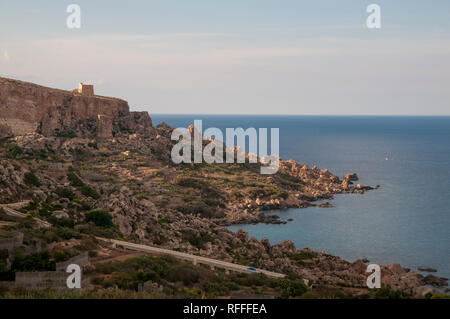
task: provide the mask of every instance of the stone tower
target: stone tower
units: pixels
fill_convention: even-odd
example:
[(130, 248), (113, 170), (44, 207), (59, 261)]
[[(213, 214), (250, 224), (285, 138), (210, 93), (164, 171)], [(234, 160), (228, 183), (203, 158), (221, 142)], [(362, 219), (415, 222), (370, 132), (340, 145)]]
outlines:
[(83, 84), (81, 81), (79, 84), (78, 93), (84, 95), (89, 96), (93, 96), (94, 94), (94, 90), (93, 85), (91, 85)]

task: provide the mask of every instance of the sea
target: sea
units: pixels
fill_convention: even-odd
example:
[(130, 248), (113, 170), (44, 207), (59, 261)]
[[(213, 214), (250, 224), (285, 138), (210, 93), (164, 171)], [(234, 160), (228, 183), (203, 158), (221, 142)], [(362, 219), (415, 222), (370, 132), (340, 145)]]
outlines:
[(279, 128), (280, 155), (283, 160), (291, 159), (311, 166), (316, 165), (321, 169), (326, 168), (339, 177), (347, 173), (357, 173), (360, 179), (358, 183), (371, 186), (380, 185), (379, 189), (369, 191), (364, 194), (353, 194), (337, 195), (331, 202), (335, 207), (277, 210), (267, 211), (266, 214), (276, 214), (283, 220), (293, 219), (286, 224), (234, 225), (228, 228), (234, 231), (241, 228), (257, 239), (268, 238), (272, 245), (289, 239), (299, 248), (309, 247), (317, 251), (324, 251), (350, 261), (366, 258), (371, 262), (386, 265), (397, 261), (403, 266), (417, 271), (419, 267), (438, 269), (435, 275), (450, 278), (450, 117), (446, 116), (305, 116), (291, 115), (287, 116), (267, 115), (177, 115), (153, 114), (152, 119), (155, 125), (164, 121), (171, 126), (187, 127), (197, 120), (202, 120), (204, 129), (215, 126), (225, 133), (225, 128)]

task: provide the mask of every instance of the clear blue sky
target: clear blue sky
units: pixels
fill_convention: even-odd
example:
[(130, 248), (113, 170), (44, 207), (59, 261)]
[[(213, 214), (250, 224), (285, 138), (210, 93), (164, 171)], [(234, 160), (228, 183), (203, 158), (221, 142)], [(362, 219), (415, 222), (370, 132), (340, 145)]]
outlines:
[[(371, 1), (232, 0), (86, 1), (0, 1), (0, 75), (65, 89), (74, 89), (79, 81), (94, 82), (98, 94), (116, 96), (128, 100), (133, 110), (146, 110), (151, 113), (338, 114), (450, 114), (450, 0), (418, 1), (409, 0)], [(380, 4), (382, 29), (372, 31), (366, 27), (366, 6), (372, 3)], [(81, 29), (67, 29), (66, 24), (66, 6), (72, 3), (81, 5)]]

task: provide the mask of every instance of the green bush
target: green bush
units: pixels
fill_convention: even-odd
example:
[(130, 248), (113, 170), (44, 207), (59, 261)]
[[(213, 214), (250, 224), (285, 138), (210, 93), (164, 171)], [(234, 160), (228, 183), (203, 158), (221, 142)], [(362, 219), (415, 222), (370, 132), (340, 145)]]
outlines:
[(66, 131), (68, 132), (61, 132), (56, 135), (57, 137), (74, 138), (77, 136), (75, 132), (71, 131)]
[(22, 209), (26, 210), (24, 211), (33, 211), (37, 209), (39, 204), (37, 201), (30, 201), (28, 205)]
[[(170, 280), (193, 282), (198, 279), (197, 274), (189, 269), (191, 265), (179, 268), (180, 262), (169, 256), (157, 256), (153, 257), (149, 256), (144, 256), (142, 257), (132, 258), (122, 262), (117, 261), (113, 262), (98, 264), (96, 266), (97, 273), (112, 274), (111, 278), (111, 282), (116, 285), (121, 289), (128, 289), (137, 290), (139, 283), (143, 283), (149, 280), (156, 282), (162, 282), (166, 280), (172, 281)], [(169, 274), (172, 272), (183, 271), (187, 269), (187, 273), (183, 277), (183, 274)], [(174, 276), (173, 278), (169, 276)]]
[(89, 222), (93, 222), (96, 226), (101, 227), (108, 228), (114, 226), (113, 222), (112, 221), (112, 217), (108, 212), (99, 210), (100, 211), (93, 211), (87, 214), (86, 217), (86, 221)]
[(14, 261), (11, 267), (11, 270), (18, 271), (56, 271), (56, 266), (55, 261), (51, 260), (50, 252), (46, 251), (32, 254), (28, 256), (22, 257), (24, 256), (17, 256)]
[(374, 289), (371, 293), (371, 297), (375, 299), (407, 299), (411, 297), (412, 296), (404, 292), (392, 289), (389, 285), (382, 284), (380, 289)]
[(295, 261), (300, 261), (313, 259), (317, 254), (314, 252), (299, 252), (301, 253), (296, 253), (289, 256), (289, 258)]
[(81, 234), (73, 229), (72, 229), (65, 227), (53, 227), (45, 231), (43, 238), (47, 243), (56, 242), (58, 242), (62, 240), (69, 240), (74, 238), (79, 239), (81, 238)]
[(195, 232), (184, 230), (186, 231), (182, 231), (182, 239), (189, 242), (192, 245), (200, 249), (204, 249), (207, 242), (211, 242), (215, 239), (212, 236), (205, 232), (195, 233)]
[(80, 209), (86, 211), (86, 210), (90, 210), (91, 209), (90, 205), (86, 203), (82, 200), (74, 198), (73, 202), (78, 204), (81, 205)]
[(15, 144), (11, 144), (7, 147), (6, 152), (6, 156), (9, 158), (15, 158), (19, 155), (23, 154), (23, 150), (18, 146)]
[(255, 286), (262, 286), (269, 283), (271, 281), (265, 275), (261, 274), (235, 274), (233, 278), (233, 281), (242, 286), (250, 286), (248, 287)]
[(57, 195), (63, 198), (66, 198), (72, 201), (75, 197), (75, 195), (73, 191), (71, 189), (67, 188), (58, 188), (55, 192)]
[(161, 218), (158, 220), (159, 224), (169, 223), (167, 224), (169, 224), (173, 222), (173, 221), (168, 218)]
[(306, 292), (307, 292), (307, 288), (303, 281), (300, 277), (293, 275), (292, 275), (282, 279), (277, 280), (276, 286), (281, 292), (281, 298), (297, 297), (300, 296)]
[(92, 199), (96, 199), (100, 198), (100, 196), (94, 189), (87, 185), (83, 185), (85, 186), (82, 186), (81, 191), (84, 196), (94, 198)]
[(71, 183), (74, 187), (82, 187), (86, 184), (72, 171), (69, 171), (69, 173), (67, 175), (68, 178)]
[(73, 219), (64, 217), (60, 218), (56, 218), (55, 216), (49, 216), (48, 221), (55, 226), (64, 227), (68, 228), (73, 229), (75, 225), (75, 221)]
[(141, 271), (137, 271), (139, 272), (122, 272), (114, 273), (111, 278), (113, 282), (117, 285), (119, 289), (136, 290), (137, 290), (139, 284), (152, 279), (153, 277), (150, 273)]
[(230, 289), (226, 286), (221, 283), (212, 281), (209, 281), (204, 284), (204, 289), (206, 292), (216, 296), (222, 296), (227, 295), (230, 291)]
[(261, 286), (266, 283), (267, 279), (264, 275), (260, 275), (237, 273), (239, 274), (225, 275), (219, 275), (212, 279), (204, 283), (203, 287), (206, 292), (215, 296), (221, 296), (228, 295), (230, 291), (235, 290), (239, 290), (242, 286), (253, 287), (257, 286)]
[(49, 157), (49, 155), (46, 150), (42, 150), (44, 149), (37, 150), (27, 149), (24, 153), (24, 155), (27, 155), (27, 157), (31, 158), (44, 160), (45, 159)]
[(41, 184), (39, 180), (35, 174), (31, 172), (28, 172), (24, 174), (24, 182), (28, 185), (36, 186), (37, 187), (41, 186)]
[(66, 261), (72, 257), (72, 254), (66, 251), (56, 251), (53, 253), (53, 257), (56, 263), (61, 262), (62, 262)]
[(199, 278), (200, 277), (199, 272), (193, 265), (189, 264), (180, 264), (172, 267), (168, 273), (167, 280), (173, 282), (183, 282), (184, 285), (191, 285), (198, 282)]
[(41, 208), (39, 210), (39, 215), (43, 216), (44, 217), (49, 217), (54, 210), (52, 205), (53, 199), (51, 196), (48, 196), (45, 201), (41, 204)]

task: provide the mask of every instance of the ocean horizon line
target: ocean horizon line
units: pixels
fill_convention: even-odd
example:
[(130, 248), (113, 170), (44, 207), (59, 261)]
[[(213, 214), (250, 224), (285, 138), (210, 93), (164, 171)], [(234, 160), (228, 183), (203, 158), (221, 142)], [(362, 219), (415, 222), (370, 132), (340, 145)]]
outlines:
[(424, 114), (362, 114), (265, 114), (233, 113), (155, 113), (149, 112), (150, 115), (165, 116), (262, 116), (273, 116), (282, 117), (286, 116), (317, 117), (374, 117), (412, 117), (417, 118), (450, 117), (450, 114), (430, 114), (432, 115)]

